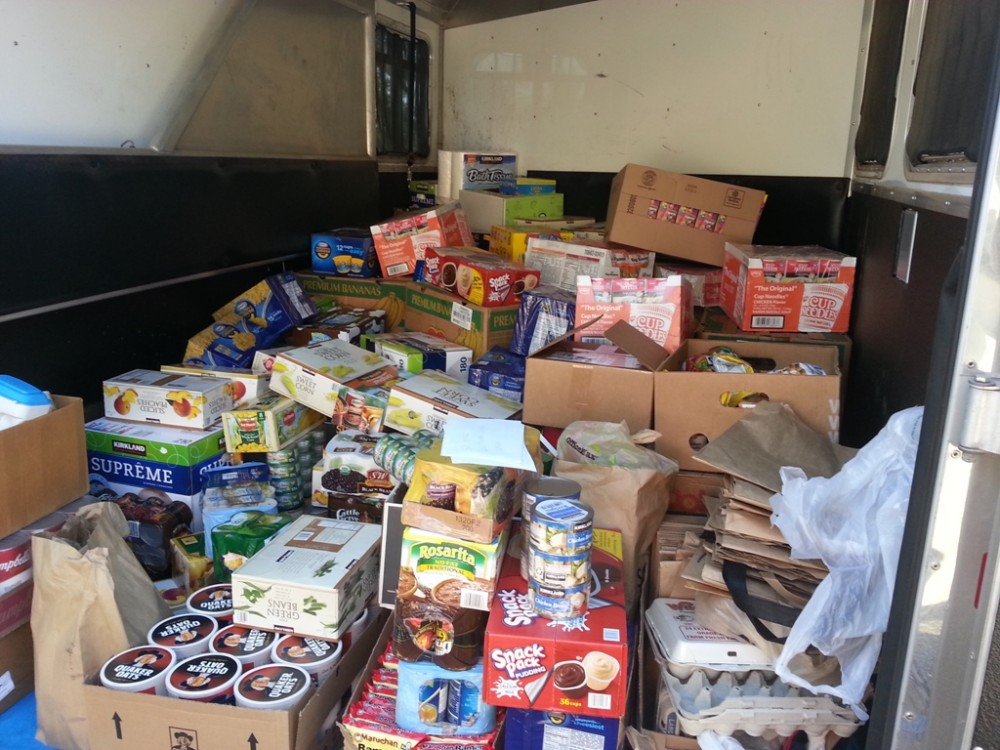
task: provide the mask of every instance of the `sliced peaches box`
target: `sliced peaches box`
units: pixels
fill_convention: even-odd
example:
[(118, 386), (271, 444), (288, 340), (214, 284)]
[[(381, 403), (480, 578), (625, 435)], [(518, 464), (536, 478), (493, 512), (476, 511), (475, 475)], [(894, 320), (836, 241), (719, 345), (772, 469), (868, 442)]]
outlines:
[(104, 411), (106, 416), (130, 421), (168, 425), (198, 429), (206, 429), (218, 422), (224, 412), (231, 410), (234, 404), (233, 394), (227, 380), (217, 378), (140, 369), (135, 369), (103, 382)]

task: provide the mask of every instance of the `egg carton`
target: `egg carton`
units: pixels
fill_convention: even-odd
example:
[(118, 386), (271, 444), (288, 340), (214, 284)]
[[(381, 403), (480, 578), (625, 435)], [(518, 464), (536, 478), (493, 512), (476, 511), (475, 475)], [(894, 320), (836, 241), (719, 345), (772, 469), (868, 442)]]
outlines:
[(661, 673), (677, 716), (678, 727), (683, 733), (695, 736), (710, 729), (724, 736), (730, 736), (737, 731), (762, 738), (789, 737), (802, 730), (810, 737), (810, 747), (817, 746), (828, 733), (847, 738), (859, 728), (860, 722), (853, 712), (829, 696), (818, 696), (777, 679), (770, 679), (768, 672), (752, 671), (742, 679), (729, 671), (712, 678), (703, 670), (696, 670), (684, 681), (667, 672)]

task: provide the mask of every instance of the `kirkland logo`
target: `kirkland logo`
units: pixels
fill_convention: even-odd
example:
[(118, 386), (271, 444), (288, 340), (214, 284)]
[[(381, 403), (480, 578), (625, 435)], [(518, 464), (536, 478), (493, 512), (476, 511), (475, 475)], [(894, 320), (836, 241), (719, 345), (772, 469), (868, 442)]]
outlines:
[(112, 443), (112, 450), (117, 453), (141, 457), (147, 456), (147, 449), (145, 445), (123, 441), (115, 440)]

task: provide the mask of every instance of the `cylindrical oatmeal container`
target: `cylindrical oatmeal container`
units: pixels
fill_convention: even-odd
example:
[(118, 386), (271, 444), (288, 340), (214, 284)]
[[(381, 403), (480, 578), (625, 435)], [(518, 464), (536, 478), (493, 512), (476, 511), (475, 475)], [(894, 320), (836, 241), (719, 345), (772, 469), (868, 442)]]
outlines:
[(209, 615), (217, 620), (220, 628), (231, 624), (233, 611), (231, 583), (221, 583), (204, 587), (193, 592), (186, 601), (186, 611), (193, 614)]
[(275, 633), (235, 624), (223, 628), (217, 632), (211, 641), (210, 652), (230, 655), (238, 659), (245, 671), (269, 663), (272, 647), (278, 637)]
[(295, 710), (303, 703), (313, 683), (307, 671), (301, 667), (287, 664), (268, 664), (246, 672), (239, 679), (234, 693), (236, 705), (245, 708), (272, 710)]
[(219, 627), (218, 621), (208, 615), (185, 613), (167, 618), (154, 625), (148, 633), (148, 642), (153, 645), (169, 648), (175, 652), (179, 659), (205, 653), (209, 650), (209, 645)]
[(278, 639), (272, 646), (271, 659), (274, 664), (283, 664), (301, 667), (309, 673), (315, 686), (319, 687), (334, 670), (342, 655), (343, 647), (341, 641), (310, 638), (294, 635), (287, 635)]
[(180, 661), (169, 671), (166, 681), (167, 694), (172, 697), (203, 702), (223, 703), (231, 705), (234, 701), (233, 695), (235, 686), (242, 673), (241, 663), (235, 658), (224, 654), (200, 654)]
[(108, 688), (126, 692), (166, 695), (166, 678), (169, 671), (175, 664), (177, 660), (176, 654), (171, 649), (155, 646), (145, 645), (128, 649), (113, 656), (105, 662), (99, 673), (101, 684)]

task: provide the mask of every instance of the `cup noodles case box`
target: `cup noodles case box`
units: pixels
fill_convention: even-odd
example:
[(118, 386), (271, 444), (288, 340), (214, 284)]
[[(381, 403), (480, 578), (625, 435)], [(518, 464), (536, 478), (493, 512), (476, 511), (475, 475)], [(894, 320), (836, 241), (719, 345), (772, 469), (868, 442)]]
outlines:
[(456, 418), (508, 419), (517, 416), (521, 411), (521, 404), (483, 390), (466, 382), (462, 382), (436, 371), (426, 370), (420, 374), (394, 384), (390, 392), (389, 407), (385, 417), (386, 426), (409, 435), (423, 428), (439, 434), (448, 420)]
[(726, 243), (721, 296), (721, 306), (740, 328), (750, 331), (768, 330), (773, 331), (843, 333), (848, 332), (855, 274), (856, 258), (817, 246), (784, 246), (742, 245)]
[(424, 281), (455, 293), (474, 304), (489, 307), (496, 307), (518, 303), (521, 293), (534, 288), (539, 284), (539, 271), (520, 264), (507, 261), (492, 254), (472, 247), (443, 247), (429, 249), (425, 254)]
[(388, 278), (412, 275), (418, 260), (424, 260), (425, 249), (443, 246), (469, 246), (475, 244), (461, 205), (456, 201), (432, 208), (407, 213), (371, 227), (372, 236), (383, 275)]
[(716, 306), (720, 304), (721, 298), (721, 289), (722, 269), (717, 267), (694, 263), (657, 261), (654, 267), (654, 276), (664, 278), (680, 274), (691, 286), (692, 292), (692, 304), (696, 307)]
[(136, 369), (104, 381), (103, 390), (105, 416), (139, 422), (146, 422), (207, 430), (221, 418), (222, 413), (233, 408), (233, 394), (226, 381), (211, 377), (160, 372), (151, 370)]
[(340, 428), (376, 432), (380, 430), (388, 397), (388, 387), (397, 380), (397, 369), (385, 358), (343, 341), (333, 339), (279, 353), (276, 357), (272, 373), (271, 388), (328, 417)]
[(554, 240), (533, 237), (528, 239), (524, 264), (541, 271), (541, 283), (572, 291), (576, 290), (577, 278), (583, 276), (606, 278), (632, 278), (653, 276), (656, 253), (634, 248), (618, 246), (595, 240)]
[(722, 266), (724, 262), (724, 247), (726, 242), (751, 242), (767, 196), (763, 191), (684, 175), (635, 164), (628, 164), (613, 178), (607, 215), (607, 240), (714, 266)]
[(621, 535), (619, 531), (594, 529), (594, 546), (592, 550), (592, 573), (588, 609), (579, 617), (568, 620), (553, 621), (536, 615), (529, 604), (528, 583), (520, 575), (520, 560), (510, 556), (506, 558), (487, 626), (484, 649), (484, 687), (488, 701), (494, 705), (542, 711), (557, 711), (606, 718), (620, 718), (626, 711), (628, 647), (624, 601), (625, 591)]
[(303, 515), (284, 528), (270, 543), (247, 560), (232, 576), (234, 623), (281, 632), (329, 639), (341, 637), (361, 613), (377, 586), (381, 531), (377, 525)]

